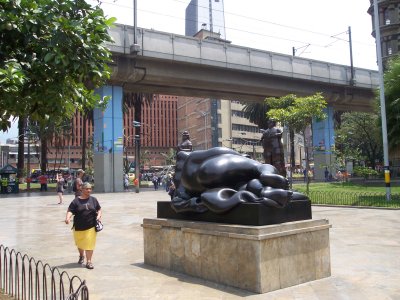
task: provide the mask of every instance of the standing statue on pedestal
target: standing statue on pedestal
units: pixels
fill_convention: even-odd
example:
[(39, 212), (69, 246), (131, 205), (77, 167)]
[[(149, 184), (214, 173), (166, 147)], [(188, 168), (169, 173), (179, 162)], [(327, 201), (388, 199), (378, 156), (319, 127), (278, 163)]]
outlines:
[(187, 130), (182, 133), (182, 142), (177, 147), (177, 153), (181, 152), (179, 151), (192, 152), (193, 148), (192, 143), (190, 140), (190, 136)]
[(282, 131), (276, 127), (276, 120), (268, 120), (268, 128), (263, 133), (261, 140), (263, 146), (264, 152), (263, 154), (266, 165), (267, 164), (273, 165), (278, 171), (280, 175), (286, 177), (286, 172), (284, 160), (284, 155), (282, 139)]

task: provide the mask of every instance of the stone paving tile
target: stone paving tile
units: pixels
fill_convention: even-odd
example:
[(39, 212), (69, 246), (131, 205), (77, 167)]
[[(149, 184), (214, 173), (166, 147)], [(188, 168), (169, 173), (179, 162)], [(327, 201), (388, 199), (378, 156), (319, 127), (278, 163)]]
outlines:
[(138, 194), (133, 192), (96, 194), (102, 206), (104, 229), (98, 236), (97, 246), (93, 256), (94, 270), (89, 270), (77, 264), (78, 255), (73, 243), (71, 228), (63, 223), (67, 207), (74, 196), (66, 194), (63, 205), (57, 205), (57, 196), (51, 193), (40, 193), (0, 196), (0, 243), (42, 261), (66, 271), (71, 275), (77, 275), (86, 280), (90, 291), (90, 299), (100, 300), (163, 299), (196, 299), (222, 300), (244, 299), (283, 300), (287, 299), (306, 300), (320, 299), (325, 300), (351, 299), (350, 300), (400, 299), (400, 230), (399, 211), (370, 209), (313, 207), (313, 219), (328, 219), (333, 226), (330, 232), (332, 273), (331, 277), (264, 294), (257, 294), (145, 265), (143, 261), (143, 238), (141, 225), (143, 218), (156, 218), (156, 201), (161, 200), (170, 200), (166, 192), (160, 191), (143, 190)]

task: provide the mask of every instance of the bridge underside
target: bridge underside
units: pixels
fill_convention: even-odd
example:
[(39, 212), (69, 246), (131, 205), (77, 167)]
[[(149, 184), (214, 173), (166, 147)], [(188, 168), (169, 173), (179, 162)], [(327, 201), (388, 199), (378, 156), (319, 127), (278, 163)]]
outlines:
[(311, 95), (319, 92), (323, 93), (329, 105), (336, 110), (371, 111), (375, 97), (372, 89), (353, 86), (349, 85), (345, 86), (329, 82), (320, 82), (313, 80), (286, 77), (288, 74), (269, 74), (229, 69), (222, 67), (213, 67), (196, 64), (166, 60), (147, 59), (141, 56), (115, 56), (110, 84), (122, 86), (125, 91), (185, 96), (195, 96), (221, 99), (259, 102), (268, 97), (278, 97), (291, 93), (301, 96)]

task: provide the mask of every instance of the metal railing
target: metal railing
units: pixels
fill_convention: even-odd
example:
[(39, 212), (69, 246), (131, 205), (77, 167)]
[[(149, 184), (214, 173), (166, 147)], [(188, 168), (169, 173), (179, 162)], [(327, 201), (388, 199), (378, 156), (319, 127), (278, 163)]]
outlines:
[(346, 206), (363, 207), (376, 207), (395, 208), (400, 209), (400, 194), (395, 194), (391, 195), (391, 199), (389, 202), (386, 198), (386, 193), (360, 192), (341, 192), (311, 191), (307, 194), (313, 204), (330, 205)]
[(89, 300), (89, 292), (85, 280), (81, 280), (78, 276), (74, 276), (70, 277), (66, 271), (61, 271), (56, 267), (52, 267), (48, 264), (34, 259), (13, 249), (0, 245), (0, 294), (1, 291), (17, 300), (38, 300), (42, 299), (61, 300)]

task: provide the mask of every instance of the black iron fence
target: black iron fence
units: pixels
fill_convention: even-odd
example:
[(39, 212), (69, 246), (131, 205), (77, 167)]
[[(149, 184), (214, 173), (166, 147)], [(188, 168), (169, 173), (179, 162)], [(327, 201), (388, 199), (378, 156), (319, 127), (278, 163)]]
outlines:
[(313, 204), (330, 205), (346, 206), (365, 207), (375, 207), (396, 208), (400, 208), (400, 194), (391, 195), (391, 199), (389, 200), (386, 199), (386, 193), (356, 192), (342, 192), (310, 191), (308, 196)]
[(77, 276), (70, 277), (66, 271), (61, 271), (56, 267), (52, 267), (48, 264), (41, 261), (37, 261), (33, 258), (2, 245), (0, 245), (0, 291), (16, 299), (26, 300), (38, 300), (42, 299), (61, 300), (89, 300), (89, 292), (85, 282)]

